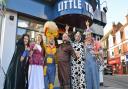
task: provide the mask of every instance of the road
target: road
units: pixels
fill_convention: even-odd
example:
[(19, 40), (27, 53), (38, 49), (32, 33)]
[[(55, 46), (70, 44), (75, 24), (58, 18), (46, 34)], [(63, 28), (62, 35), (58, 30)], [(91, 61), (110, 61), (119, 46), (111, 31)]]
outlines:
[(104, 77), (104, 86), (102, 87), (99, 88), (101, 89), (128, 89), (128, 75), (118, 75), (110, 76), (112, 75), (107, 75), (105, 76)]

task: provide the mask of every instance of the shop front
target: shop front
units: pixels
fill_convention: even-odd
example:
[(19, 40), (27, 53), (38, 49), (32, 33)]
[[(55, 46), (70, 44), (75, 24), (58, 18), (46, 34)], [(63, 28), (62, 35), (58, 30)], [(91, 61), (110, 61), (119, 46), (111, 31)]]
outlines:
[[(15, 49), (15, 45), (18, 39), (25, 33), (29, 34), (30, 36), (30, 40), (33, 41), (34, 41), (35, 35), (39, 33), (42, 33), (43, 35), (43, 29), (44, 23), (48, 20), (52, 20), (56, 22), (60, 30), (59, 31), (59, 32), (61, 36), (64, 31), (64, 28), (66, 24), (70, 25), (70, 27), (75, 27), (83, 30), (84, 29), (86, 28), (85, 23), (87, 20), (91, 23), (90, 25), (92, 25), (93, 22), (94, 12), (96, 10), (97, 4), (96, 0), (25, 0), (27, 1), (21, 0), (7, 0), (6, 11), (6, 12), (4, 15), (4, 19), (0, 17), (0, 21), (3, 21), (4, 20), (2, 29), (3, 33), (0, 33), (0, 38), (2, 34), (2, 38), (1, 42), (1, 47), (0, 51), (2, 51), (0, 56), (1, 56), (2, 61), (2, 65), (6, 73), (8, 66), (10, 62)], [(57, 39), (61, 39), (61, 37)], [(8, 55), (8, 56), (5, 55), (9, 54)]]
[(108, 64), (111, 65), (112, 65), (113, 70), (113, 74), (122, 74), (122, 65), (120, 59), (120, 57), (116, 58), (113, 58), (108, 60)]
[[(39, 24), (43, 26), (42, 27), (39, 29), (43, 28), (43, 27), (44, 22), (48, 20), (54, 20), (57, 24), (59, 28), (62, 31), (59, 31), (61, 36), (63, 31), (64, 32), (65, 25), (68, 24), (72, 30), (74, 26), (75, 27), (79, 29), (77, 30), (82, 30), (86, 28), (85, 21), (89, 20), (91, 26), (93, 22), (94, 10), (95, 12), (97, 4), (96, 0), (55, 0), (51, 1), (45, 0), (29, 0), (24, 2), (23, 0), (8, 0), (7, 6), (7, 10), (12, 11), (17, 13), (18, 19), (17, 17), (18, 26), (16, 26), (17, 28), (16, 38), (17, 38), (21, 37), (18, 35), (22, 35), (24, 33), (28, 33), (32, 35), (32, 39), (33, 38), (35, 33), (38, 32), (42, 31), (38, 29)], [(27, 24), (33, 25), (33, 28), (29, 26), (30, 27), (26, 27)], [(13, 14), (11, 17), (14, 18)], [(25, 20), (23, 21), (25, 22), (21, 22), (21, 21)], [(28, 20), (30, 21), (25, 21)], [(20, 22), (20, 26), (19, 25)], [(16, 3), (13, 3), (14, 2)], [(53, 4), (50, 4), (51, 3)]]

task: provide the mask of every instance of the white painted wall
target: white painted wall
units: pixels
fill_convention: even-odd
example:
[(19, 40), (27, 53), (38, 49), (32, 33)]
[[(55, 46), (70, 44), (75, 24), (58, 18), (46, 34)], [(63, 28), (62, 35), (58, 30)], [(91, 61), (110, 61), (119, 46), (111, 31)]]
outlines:
[[(2, 67), (3, 67), (5, 72), (7, 71), (8, 67), (13, 55), (15, 47), (16, 30), (17, 24), (17, 13), (9, 11), (8, 10), (5, 14), (5, 17), (3, 21), (2, 31), (1, 40), (1, 47), (0, 45), (1, 49), (0, 47), (1, 50), (0, 55)], [(0, 67), (0, 89), (3, 89), (4, 75), (2, 70), (1, 69)], [(10, 16), (14, 16), (14, 20), (10, 20), (9, 16), (10, 18)]]

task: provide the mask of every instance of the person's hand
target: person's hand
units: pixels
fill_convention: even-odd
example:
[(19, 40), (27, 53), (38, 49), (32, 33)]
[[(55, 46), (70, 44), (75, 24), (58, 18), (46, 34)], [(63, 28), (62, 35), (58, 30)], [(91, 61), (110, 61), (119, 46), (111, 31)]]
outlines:
[(75, 52), (76, 54), (78, 60), (80, 57), (80, 52), (78, 51)]
[(69, 27), (66, 23), (65, 31), (66, 29), (66, 33), (68, 33)]
[(36, 44), (33, 49), (34, 50), (38, 49), (37, 48)]
[(20, 61), (21, 62), (25, 59), (23, 58), (25, 57), (21, 56)]
[(31, 57), (33, 53), (33, 51), (30, 51), (29, 57), (30, 56)]
[(73, 32), (76, 32), (76, 28), (74, 26), (73, 28)]
[(30, 51), (30, 47), (28, 47), (27, 50)]

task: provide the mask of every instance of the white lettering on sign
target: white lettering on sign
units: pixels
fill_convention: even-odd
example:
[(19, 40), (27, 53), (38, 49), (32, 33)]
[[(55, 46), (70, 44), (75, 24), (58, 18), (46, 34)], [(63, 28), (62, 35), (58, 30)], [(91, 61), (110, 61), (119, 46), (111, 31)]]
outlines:
[(67, 1), (64, 1), (64, 6), (66, 10), (67, 8)]
[(69, 0), (69, 8), (71, 9), (72, 8), (72, 4), (73, 0)]
[(65, 0), (58, 3), (58, 12), (71, 9), (79, 9), (86, 8), (84, 9), (92, 14), (93, 14), (93, 8), (92, 7), (88, 2), (84, 1), (83, 2), (80, 0)]

